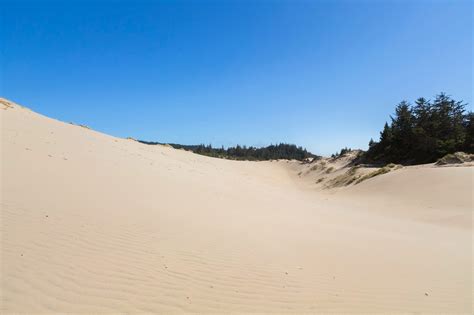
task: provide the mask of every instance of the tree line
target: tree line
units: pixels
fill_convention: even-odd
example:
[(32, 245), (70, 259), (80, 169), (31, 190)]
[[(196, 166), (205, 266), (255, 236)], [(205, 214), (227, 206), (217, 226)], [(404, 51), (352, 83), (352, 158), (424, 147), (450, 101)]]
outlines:
[(433, 162), (447, 154), (462, 151), (469, 153), (474, 153), (474, 145), (473, 141), (474, 133), (474, 113), (466, 110), (467, 105), (462, 101), (458, 101), (442, 92), (432, 101), (422, 97), (417, 99), (413, 105), (404, 100), (395, 107), (395, 115), (390, 117), (390, 122), (386, 122), (383, 129), (380, 133), (380, 138), (377, 142), (370, 139), (369, 148), (365, 155), (365, 160), (369, 162), (410, 164), (428, 163)]
[[(219, 148), (212, 147), (212, 144), (206, 145), (202, 144), (198, 145), (192, 145), (170, 144), (173, 148), (180, 149), (184, 149), (199, 154), (213, 157), (237, 160), (256, 160), (254, 161), (267, 160), (286, 159), (290, 160), (293, 159), (301, 161), (308, 158), (318, 157), (302, 147), (292, 144), (280, 143), (280, 144), (257, 148), (252, 146), (243, 146), (237, 145), (233, 147), (224, 148), (223, 146)], [(165, 143), (142, 141), (140, 140), (141, 143), (148, 144), (163, 144)]]
[(346, 154), (352, 151), (352, 149), (347, 147), (345, 147), (340, 150), (340, 151), (335, 153), (331, 155), (331, 158), (337, 158)]
[(196, 153), (216, 157), (240, 160), (264, 160), (287, 159), (303, 160), (307, 158), (317, 157), (303, 147), (292, 144), (281, 143), (276, 145), (271, 145), (259, 148), (251, 146), (242, 146), (238, 145), (234, 147), (230, 147), (226, 149), (224, 147), (218, 148), (214, 148), (210, 145), (206, 146), (202, 145), (198, 146), (194, 151)]
[[(462, 101), (458, 101), (444, 93), (440, 93), (431, 101), (422, 97), (417, 99), (413, 105), (406, 101), (402, 101), (396, 106), (394, 115), (390, 117), (390, 122), (386, 122), (378, 141), (370, 140), (368, 151), (363, 154), (357, 163), (374, 163), (385, 164), (389, 163), (412, 164), (431, 163), (448, 154), (463, 151), (467, 153), (474, 153), (474, 113), (467, 110), (467, 105)], [(168, 144), (177, 149), (184, 149), (199, 154), (214, 157), (238, 160), (260, 160), (289, 159), (302, 160), (319, 157), (302, 147), (291, 144), (281, 143), (261, 148), (242, 146), (214, 148), (210, 145), (190, 145)], [(344, 147), (340, 152), (332, 155), (333, 158), (343, 155), (352, 150)], [(146, 144), (164, 144), (166, 143), (139, 141)]]

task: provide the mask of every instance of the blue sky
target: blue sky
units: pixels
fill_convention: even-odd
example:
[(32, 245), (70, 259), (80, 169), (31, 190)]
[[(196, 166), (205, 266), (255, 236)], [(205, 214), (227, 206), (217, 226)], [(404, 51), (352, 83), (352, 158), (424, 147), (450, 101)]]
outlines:
[(0, 27), (1, 59), (0, 94), (47, 116), (88, 125), (97, 130), (117, 136), (186, 144), (211, 143), (216, 146), (241, 144), (261, 146), (279, 142), (289, 142), (304, 146), (317, 154), (330, 154), (344, 146), (366, 148), (371, 136), (375, 139), (397, 103), (404, 99), (411, 101), (420, 96), (431, 97), (443, 91), (472, 105), (472, 39), (472, 2), (468, 1), (237, 1), (110, 1), (2, 2)]

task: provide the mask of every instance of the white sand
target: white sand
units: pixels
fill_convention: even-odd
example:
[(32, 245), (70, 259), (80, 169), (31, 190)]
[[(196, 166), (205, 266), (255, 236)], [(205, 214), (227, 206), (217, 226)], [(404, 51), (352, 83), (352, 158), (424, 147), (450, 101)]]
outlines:
[(81, 127), (53, 120), (16, 105), (8, 106), (0, 103), (1, 139), (1, 313), (201, 312), (248, 312), (257, 313), (349, 312), (396, 313), (404, 312), (473, 313), (472, 216), (473, 168), (427, 166), (408, 168), (373, 178), (357, 185), (331, 190), (315, 190), (293, 173), (299, 164), (295, 162), (240, 162), (209, 158), (162, 146), (148, 146), (129, 140), (115, 138)]

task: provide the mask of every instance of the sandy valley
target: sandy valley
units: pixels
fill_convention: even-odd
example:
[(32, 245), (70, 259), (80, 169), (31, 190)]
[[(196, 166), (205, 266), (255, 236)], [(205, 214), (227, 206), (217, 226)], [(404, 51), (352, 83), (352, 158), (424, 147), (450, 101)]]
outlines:
[[(468, 165), (447, 166), (425, 165), (401, 168), (357, 183), (338, 185), (349, 170), (350, 156), (337, 160), (326, 159), (305, 164), (297, 161), (248, 162), (211, 158), (160, 145), (148, 146), (129, 139), (112, 137), (87, 128), (51, 119), (3, 99), (0, 105), (1, 124), (1, 299), (0, 312), (4, 314), (20, 313), (193, 312), (312, 313), (316, 312), (429, 313), (473, 313), (473, 262), (472, 254), (473, 168)], [(354, 171), (365, 175), (373, 170), (362, 168)]]

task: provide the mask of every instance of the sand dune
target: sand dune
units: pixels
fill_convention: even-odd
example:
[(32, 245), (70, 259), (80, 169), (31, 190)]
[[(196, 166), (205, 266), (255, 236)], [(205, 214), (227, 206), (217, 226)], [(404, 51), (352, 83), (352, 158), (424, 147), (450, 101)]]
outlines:
[(405, 168), (369, 179), (359, 184), (335, 188), (319, 189), (315, 185), (316, 175), (301, 176), (308, 166), (295, 162), (249, 162), (214, 159), (163, 146), (147, 146), (132, 140), (115, 138), (80, 126), (65, 123), (45, 117), (2, 99), (0, 111), (2, 125), (1, 212), (1, 313), (201, 312), (305, 313), (324, 312), (345, 312), (400, 313), (404, 312), (473, 313), (472, 215), (473, 167), (436, 167), (432, 165)]

